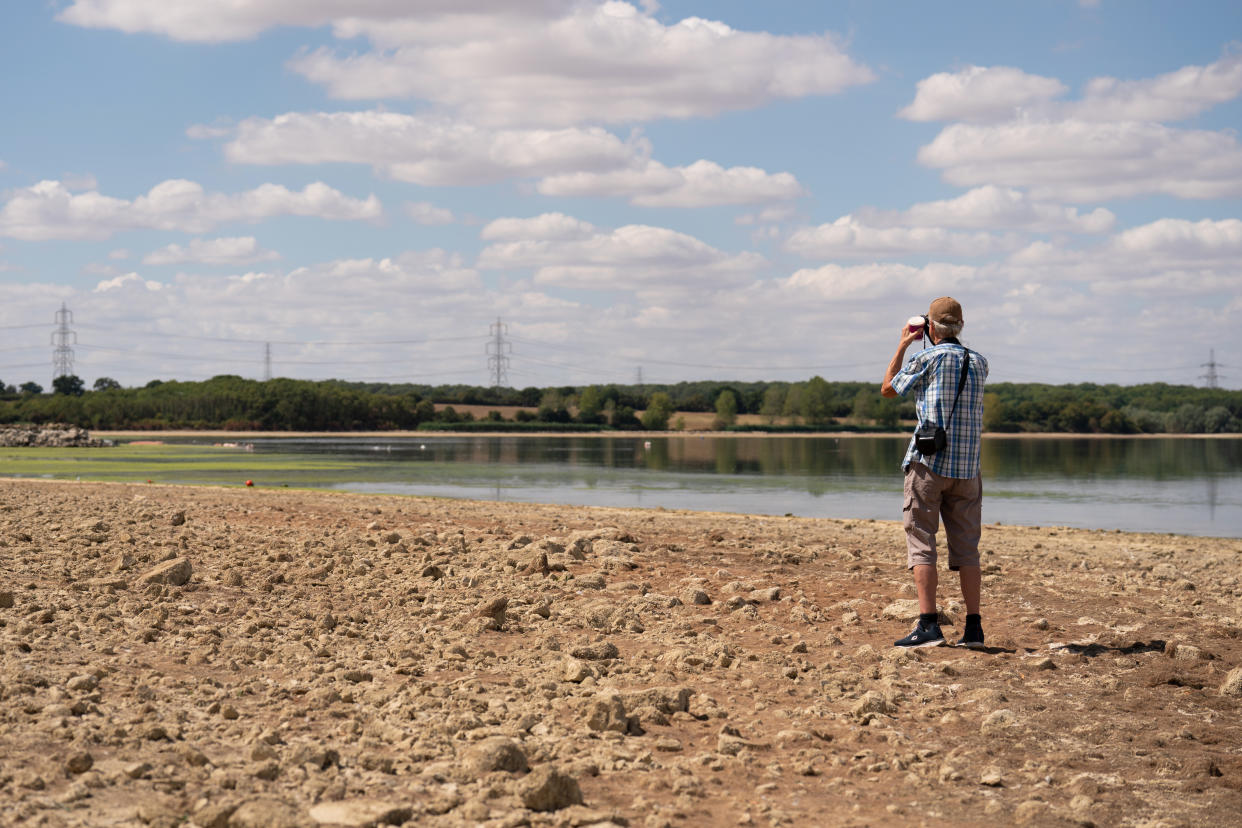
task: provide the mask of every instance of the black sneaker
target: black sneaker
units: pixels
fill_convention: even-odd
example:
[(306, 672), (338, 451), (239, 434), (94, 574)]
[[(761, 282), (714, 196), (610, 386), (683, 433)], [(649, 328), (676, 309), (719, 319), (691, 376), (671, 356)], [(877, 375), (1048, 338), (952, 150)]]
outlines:
[(985, 647), (984, 640), (984, 634), (980, 623), (972, 623), (967, 622), (963, 636), (956, 642), (955, 646), (973, 649), (982, 649)]
[(945, 644), (945, 639), (937, 622), (925, 627), (921, 622), (909, 635), (895, 642), (893, 646), (907, 648), (919, 648), (941, 646)]

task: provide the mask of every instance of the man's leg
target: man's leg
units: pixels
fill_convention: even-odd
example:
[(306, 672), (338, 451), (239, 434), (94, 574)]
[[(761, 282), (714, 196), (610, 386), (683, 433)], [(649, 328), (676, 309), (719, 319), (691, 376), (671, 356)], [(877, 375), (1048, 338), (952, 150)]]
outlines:
[(962, 637), (957, 643), (961, 646), (981, 648), (984, 644), (980, 613), (981, 595), (981, 570), (978, 546), (981, 533), (981, 511), (982, 487), (980, 477), (955, 481), (943, 494), (941, 511), (944, 521), (950, 568), (958, 570), (961, 589), (966, 609), (965, 629)]
[(935, 565), (920, 564), (913, 567), (914, 577), (918, 598), (920, 615), (937, 613), (937, 606), (936, 602), (938, 581), (938, 573)]
[(980, 610), (981, 582), (981, 566), (962, 566), (959, 571), (961, 590), (968, 614), (979, 614)]
[(907, 567), (913, 571), (920, 610), (919, 624), (912, 633), (894, 643), (899, 647), (922, 647), (939, 646), (945, 642), (937, 622), (936, 593), (938, 579), (936, 567), (935, 536), (939, 525), (940, 488), (943, 480), (918, 463), (911, 465), (906, 474), (903, 519), (907, 540)]

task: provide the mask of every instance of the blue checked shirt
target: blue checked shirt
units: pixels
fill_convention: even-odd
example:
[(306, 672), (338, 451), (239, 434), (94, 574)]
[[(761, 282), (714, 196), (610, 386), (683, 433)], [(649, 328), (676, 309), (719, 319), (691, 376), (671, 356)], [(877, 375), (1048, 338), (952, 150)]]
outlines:
[(984, 384), (988, 373), (988, 363), (981, 355), (971, 350), (968, 375), (951, 422), (949, 418), (952, 411), (965, 350), (961, 345), (942, 343), (915, 353), (891, 382), (894, 391), (903, 396), (913, 390), (916, 395), (916, 412), (920, 424), (930, 420), (944, 426), (948, 440), (946, 448), (931, 456), (925, 456), (916, 450), (913, 436), (902, 463), (903, 469), (913, 462), (921, 462), (936, 474), (945, 477), (969, 479), (980, 475), (980, 445), (982, 428)]

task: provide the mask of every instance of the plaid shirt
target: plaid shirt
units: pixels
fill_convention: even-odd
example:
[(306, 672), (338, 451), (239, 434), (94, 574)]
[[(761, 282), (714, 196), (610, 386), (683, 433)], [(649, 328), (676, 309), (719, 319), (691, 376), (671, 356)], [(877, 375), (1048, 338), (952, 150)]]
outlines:
[(964, 347), (956, 344), (942, 343), (917, 352), (891, 381), (892, 388), (901, 396), (915, 390), (917, 416), (920, 424), (930, 420), (944, 426), (948, 439), (946, 448), (931, 456), (925, 456), (916, 450), (913, 436), (902, 463), (903, 469), (913, 462), (921, 462), (933, 472), (943, 477), (970, 479), (980, 474), (980, 447), (983, 417), (984, 384), (988, 373), (988, 363), (981, 355), (971, 350), (967, 380), (957, 404), (953, 420), (949, 421), (961, 372)]

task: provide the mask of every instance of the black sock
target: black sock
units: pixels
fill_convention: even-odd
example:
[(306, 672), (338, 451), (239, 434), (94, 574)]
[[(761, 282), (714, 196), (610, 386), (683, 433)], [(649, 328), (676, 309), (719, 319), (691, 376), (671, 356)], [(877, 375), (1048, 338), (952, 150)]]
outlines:
[(935, 625), (938, 621), (938, 612), (933, 612), (931, 613), (921, 613), (919, 617), (919, 625), (925, 628)]
[(978, 613), (966, 614), (966, 622), (967, 626), (981, 626), (981, 615)]

